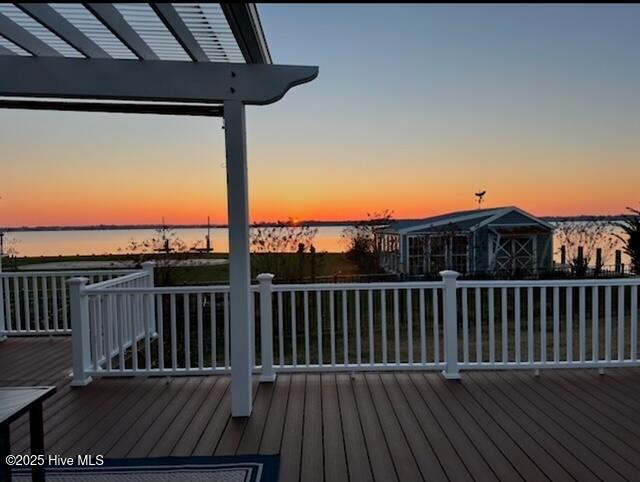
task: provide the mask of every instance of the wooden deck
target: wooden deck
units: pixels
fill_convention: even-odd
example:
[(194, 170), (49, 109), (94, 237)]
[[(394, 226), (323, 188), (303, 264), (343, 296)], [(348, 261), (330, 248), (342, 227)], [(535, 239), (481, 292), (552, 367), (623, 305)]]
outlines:
[[(69, 388), (70, 338), (15, 338), (0, 343), (0, 385), (56, 384), (58, 392), (45, 403), (45, 437), (48, 453), (70, 455), (90, 453), (114, 457), (139, 457), (281, 453), (281, 481), (313, 481), (516, 480), (640, 480), (640, 369), (610, 369), (604, 377), (593, 371), (550, 371), (537, 378), (528, 372), (464, 373), (462, 382), (447, 382), (435, 373), (308, 374), (280, 375), (275, 384), (255, 384), (254, 414), (247, 420), (231, 419), (229, 377), (104, 379), (79, 389)], [(28, 423), (21, 419), (12, 426), (13, 454), (28, 451)]]

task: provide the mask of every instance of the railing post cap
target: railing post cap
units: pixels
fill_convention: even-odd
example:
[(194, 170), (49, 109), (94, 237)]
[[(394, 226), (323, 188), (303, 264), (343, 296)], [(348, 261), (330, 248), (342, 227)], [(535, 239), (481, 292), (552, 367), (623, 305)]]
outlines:
[(144, 268), (152, 268), (156, 266), (156, 262), (154, 261), (145, 261), (141, 263), (141, 266)]
[(69, 279), (65, 282), (69, 285), (85, 285), (89, 282), (89, 278), (85, 277), (74, 277)]
[(439, 272), (440, 276), (444, 278), (450, 278), (455, 279), (459, 277), (460, 275), (460, 273), (452, 270), (446, 270)]
[(260, 282), (272, 281), (274, 279), (275, 275), (270, 273), (262, 273), (258, 275), (256, 279)]

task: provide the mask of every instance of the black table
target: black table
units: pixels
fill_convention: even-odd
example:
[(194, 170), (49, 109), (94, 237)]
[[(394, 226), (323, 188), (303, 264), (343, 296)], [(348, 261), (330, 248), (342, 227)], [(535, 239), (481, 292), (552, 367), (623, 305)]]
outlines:
[[(29, 411), (30, 419), (31, 453), (35, 455), (44, 455), (44, 438), (42, 402), (55, 393), (56, 387), (0, 387), (0, 482), (11, 481), (11, 468), (6, 463), (6, 456), (10, 454), (10, 423)], [(43, 465), (32, 465), (32, 481), (45, 481)]]

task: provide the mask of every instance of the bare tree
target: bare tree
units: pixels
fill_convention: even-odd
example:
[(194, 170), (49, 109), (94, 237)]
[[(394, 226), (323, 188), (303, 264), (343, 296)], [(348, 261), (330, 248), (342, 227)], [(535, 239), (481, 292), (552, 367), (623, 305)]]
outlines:
[(316, 265), (319, 258), (313, 245), (313, 241), (318, 232), (318, 228), (303, 224), (298, 224), (290, 218), (286, 221), (278, 221), (275, 226), (255, 223), (252, 227), (250, 241), (253, 267), (256, 272), (268, 272), (274, 274), (277, 278), (289, 280), (300, 279), (304, 277), (307, 270), (307, 263), (311, 275), (315, 277)]
[(555, 234), (557, 243), (560, 248), (564, 246), (566, 253), (566, 260), (573, 273), (580, 276), (584, 276), (590, 266), (595, 265), (597, 249), (601, 249), (602, 255), (601, 264), (607, 264), (619, 242), (615, 234), (615, 224), (604, 221), (573, 221), (571, 222), (563, 222), (556, 227)]
[(156, 261), (156, 278), (160, 285), (169, 285), (172, 281), (171, 273), (173, 268), (180, 266), (182, 261), (191, 257), (191, 251), (201, 247), (201, 240), (190, 246), (180, 238), (175, 230), (164, 225), (154, 230), (153, 234), (150, 238), (140, 241), (131, 240), (125, 248), (119, 248), (118, 251), (123, 253), (136, 255), (136, 262), (139, 264), (145, 261)]
[(367, 274), (379, 273), (381, 271), (380, 260), (380, 253), (375, 241), (375, 236), (378, 229), (389, 224), (393, 221), (393, 212), (387, 209), (380, 212), (367, 213), (367, 219), (356, 223), (352, 226), (345, 228), (342, 233), (342, 238), (346, 245), (346, 255), (348, 259), (357, 265), (362, 273)]
[(636, 209), (629, 207), (625, 208), (631, 213), (626, 216), (623, 222), (617, 225), (623, 230), (625, 236), (618, 234), (615, 235), (623, 244), (623, 250), (630, 258), (634, 274), (640, 274), (640, 209)]

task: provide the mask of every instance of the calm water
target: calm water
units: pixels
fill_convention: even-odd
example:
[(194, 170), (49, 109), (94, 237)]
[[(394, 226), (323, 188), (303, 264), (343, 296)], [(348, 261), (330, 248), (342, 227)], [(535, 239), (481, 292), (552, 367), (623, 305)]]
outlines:
[[(5, 246), (13, 245), (17, 251), (19, 256), (50, 256), (95, 255), (117, 253), (119, 249), (125, 252), (132, 241), (139, 242), (158, 236), (154, 229), (136, 229), (134, 230), (91, 230), (69, 231), (41, 231), (9, 232), (5, 234)], [(318, 251), (339, 252), (344, 251), (344, 245), (341, 240), (342, 226), (325, 226), (319, 227), (314, 243)], [(181, 239), (190, 247), (198, 241), (203, 248), (205, 244), (206, 228), (175, 229), (177, 237)], [(215, 252), (228, 252), (228, 230), (224, 228), (211, 228), (211, 234), (212, 246)], [(10, 240), (16, 240), (14, 245)]]
[[(138, 230), (96, 230), (66, 231), (46, 231), (10, 232), (5, 234), (5, 247), (13, 246), (17, 252), (19, 256), (47, 256), (96, 255), (123, 252), (127, 252), (131, 241), (139, 242), (150, 239), (158, 234), (154, 229), (140, 229)], [(346, 248), (341, 236), (344, 226), (320, 226), (314, 241), (315, 246), (318, 251), (341, 252)], [(206, 228), (175, 229), (177, 237), (182, 239), (189, 247), (200, 241), (200, 247), (205, 245)], [(212, 246), (215, 252), (228, 252), (228, 230), (224, 228), (211, 229)], [(556, 241), (553, 246), (557, 257), (560, 243)], [(623, 255), (623, 262), (627, 262), (627, 257)], [(604, 263), (613, 263), (612, 258)]]

